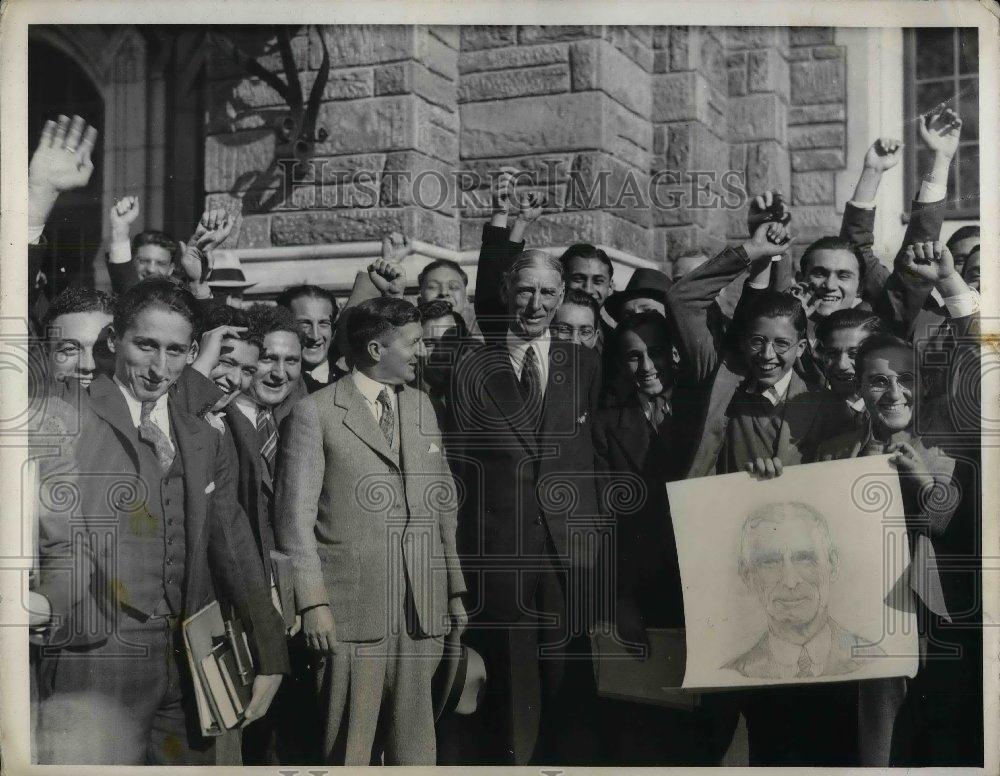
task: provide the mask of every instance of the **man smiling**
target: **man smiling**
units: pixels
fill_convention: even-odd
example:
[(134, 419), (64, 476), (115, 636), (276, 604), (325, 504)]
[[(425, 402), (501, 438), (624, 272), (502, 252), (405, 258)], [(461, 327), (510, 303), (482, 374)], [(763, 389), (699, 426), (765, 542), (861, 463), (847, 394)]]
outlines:
[[(74, 381), (82, 388), (87, 389), (100, 371), (100, 360), (106, 349), (105, 337), (112, 320), (112, 299), (105, 293), (91, 289), (70, 287), (63, 291), (52, 301), (47, 312), (44, 326), (48, 344), (48, 376), (51, 381), (66, 383)], [(110, 371), (110, 364), (105, 363), (105, 367)]]
[(302, 335), (300, 370), (305, 388), (311, 393), (331, 383), (343, 373), (330, 359), (337, 360), (338, 355), (335, 348), (331, 351), (338, 308), (335, 298), (331, 292), (314, 285), (300, 285), (287, 288), (277, 300), (279, 306), (289, 309)]
[[(80, 474), (80, 518), (71, 525), (47, 523), (40, 530), (41, 571), (38, 592), (48, 600), (52, 617), (45, 660), (59, 663), (42, 667), (51, 678), (39, 716), (39, 761), (48, 763), (141, 764), (213, 764), (213, 740), (201, 735), (178, 623), (218, 597), (230, 602), (244, 620), (258, 671), (246, 715), (247, 722), (264, 715), (289, 664), (280, 621), (272, 605), (263, 569), (255, 557), (252, 538), (235, 497), (232, 451), (218, 434), (188, 412), (171, 391), (195, 353), (194, 298), (167, 278), (149, 278), (130, 289), (117, 303), (110, 343), (115, 359), (113, 380), (101, 375), (94, 380), (83, 412), (76, 461)], [(67, 736), (66, 717), (92, 713), (78, 699), (104, 696), (129, 717), (111, 736)], [(93, 581), (81, 594), (64, 571), (66, 556), (72, 555)], [(92, 556), (82, 549), (104, 541), (110, 516), (115, 540), (104, 554)]]
[(831, 540), (825, 517), (806, 504), (789, 502), (767, 505), (752, 512), (744, 522), (738, 572), (746, 586), (757, 597), (767, 618), (768, 630), (751, 649), (728, 662), (723, 668), (735, 670), (747, 678), (779, 680), (803, 679), (848, 674), (860, 669), (864, 657), (885, 652), (840, 626), (829, 614), (830, 587), (839, 572), (839, 555)]

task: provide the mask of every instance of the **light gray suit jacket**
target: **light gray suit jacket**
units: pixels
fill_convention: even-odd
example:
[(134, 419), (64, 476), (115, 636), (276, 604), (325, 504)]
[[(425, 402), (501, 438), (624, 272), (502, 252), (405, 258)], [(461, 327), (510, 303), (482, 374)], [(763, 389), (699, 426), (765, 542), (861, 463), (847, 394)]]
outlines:
[(398, 394), (399, 452), (391, 450), (368, 404), (350, 377), (345, 377), (296, 403), (282, 431), (278, 461), (275, 522), (277, 546), (292, 559), (297, 610), (323, 603), (330, 605), (340, 642), (378, 641), (385, 636), (390, 616), (386, 603), (400, 600), (400, 585), (409, 586), (421, 633), (434, 637), (449, 631), (448, 597), (466, 590), (456, 551), (457, 489), (444, 454), (443, 443), (432, 404), (424, 393), (404, 385)]

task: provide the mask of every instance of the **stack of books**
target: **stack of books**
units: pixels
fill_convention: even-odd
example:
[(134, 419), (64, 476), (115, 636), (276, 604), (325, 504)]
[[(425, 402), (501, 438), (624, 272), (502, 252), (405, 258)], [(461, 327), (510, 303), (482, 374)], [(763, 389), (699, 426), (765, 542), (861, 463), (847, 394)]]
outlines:
[(255, 671), (245, 631), (238, 620), (224, 620), (218, 602), (213, 602), (183, 622), (183, 634), (194, 686), (202, 734), (208, 736), (217, 736), (241, 723), (252, 695)]

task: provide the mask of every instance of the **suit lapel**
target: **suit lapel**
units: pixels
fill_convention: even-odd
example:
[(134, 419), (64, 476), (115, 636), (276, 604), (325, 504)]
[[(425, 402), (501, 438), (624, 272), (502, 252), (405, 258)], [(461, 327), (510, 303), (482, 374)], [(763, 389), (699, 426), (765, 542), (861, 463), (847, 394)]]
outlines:
[(93, 383), (90, 388), (88, 405), (96, 414), (112, 426), (125, 443), (126, 449), (133, 461), (138, 472), (139, 465), (139, 453), (135, 446), (135, 441), (137, 433), (124, 396), (116, 383), (109, 378), (100, 375)]
[(271, 477), (261, 457), (260, 450), (260, 441), (256, 428), (237, 406), (231, 404), (226, 411), (229, 427), (233, 435), (237, 448), (247, 451), (243, 456), (249, 461), (252, 468), (250, 475), (254, 481), (259, 481), (269, 489), (272, 488)]
[(578, 364), (573, 348), (553, 339), (550, 343), (548, 369), (548, 378), (544, 395), (541, 428), (543, 438), (554, 432), (568, 433), (572, 431), (577, 418), (575, 411), (580, 406), (576, 392), (579, 383), (574, 372)]
[(209, 486), (209, 477), (214, 476), (214, 462), (206, 459), (206, 451), (212, 434), (218, 433), (204, 422), (180, 410), (170, 401), (168, 407), (174, 444), (184, 466), (185, 494), (185, 525), (187, 533), (186, 549), (189, 562), (195, 548), (203, 545), (202, 533), (207, 527), (207, 513), (205, 488)]
[[(398, 457), (392, 452), (365, 399), (351, 378), (337, 380), (334, 399), (336, 405), (346, 410), (343, 422), (357, 437), (396, 468), (400, 467)], [(402, 423), (400, 423), (400, 432), (402, 438)]]
[(610, 434), (617, 442), (637, 472), (644, 471), (649, 450), (649, 443), (650, 435), (646, 428), (648, 422), (638, 404), (638, 400), (633, 398), (633, 402), (622, 406), (619, 410), (617, 427), (610, 429)]
[(534, 455), (537, 447), (536, 431), (529, 423), (515, 372), (505, 345), (501, 342), (484, 346), (484, 352), (490, 352), (490, 359), (488, 363), (484, 363), (482, 371), (485, 388), (499, 411), (501, 417), (509, 422), (512, 430), (527, 450)]

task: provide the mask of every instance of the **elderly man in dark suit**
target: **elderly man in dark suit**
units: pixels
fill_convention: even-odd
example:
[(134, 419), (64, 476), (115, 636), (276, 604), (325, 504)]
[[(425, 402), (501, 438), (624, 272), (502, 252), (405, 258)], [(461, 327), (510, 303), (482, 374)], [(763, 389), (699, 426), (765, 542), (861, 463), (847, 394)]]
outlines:
[(545, 252), (531, 250), (514, 257), (501, 290), (508, 312), (507, 332), (459, 359), (453, 377), (453, 434), (449, 439), (449, 454), (459, 465), (465, 490), (459, 537), (464, 566), (474, 592), (470, 599), (476, 627), (473, 639), (485, 657), (490, 680), (481, 715), (483, 748), (478, 757), (487, 763), (589, 762), (594, 738), (587, 735), (587, 716), (594, 704), (592, 668), (588, 659), (572, 660), (587, 652), (585, 633), (594, 600), (584, 590), (586, 571), (592, 566), (599, 511), (591, 427), (600, 386), (600, 362), (591, 350), (549, 337), (549, 324), (563, 297), (562, 266)]
[[(83, 406), (77, 456), (79, 507), (70, 518), (46, 520), (40, 527), (41, 569), (38, 590), (48, 601), (51, 617), (43, 659), (55, 664), (41, 710), (39, 761), (52, 763), (155, 764), (212, 764), (214, 755), (211, 739), (202, 738), (178, 623), (215, 599), (232, 606), (246, 625), (258, 674), (247, 713), (248, 721), (264, 715), (289, 664), (280, 619), (275, 611), (248, 526), (235, 499), (234, 460), (218, 434), (188, 411), (171, 390), (193, 355), (194, 316), (192, 295), (169, 280), (152, 277), (130, 289), (117, 305), (111, 344), (115, 354), (115, 378), (97, 377)], [(111, 736), (83, 722), (90, 714), (114, 728)]]
[(276, 511), (278, 547), (292, 558), (296, 601), (307, 645), (326, 656), (317, 675), (324, 728), (322, 759), (333, 764), (367, 765), (374, 756), (391, 765), (434, 765), (436, 752), (431, 683), (451, 620), (463, 628), (466, 617), (461, 597), (466, 588), (456, 554), (456, 489), (444, 452), (434, 408), (425, 394), (410, 387), (421, 350), (422, 329), (417, 309), (405, 300), (386, 298), (361, 302), (350, 316), (347, 333), (354, 366), (351, 374), (301, 400), (292, 410), (281, 442)]

